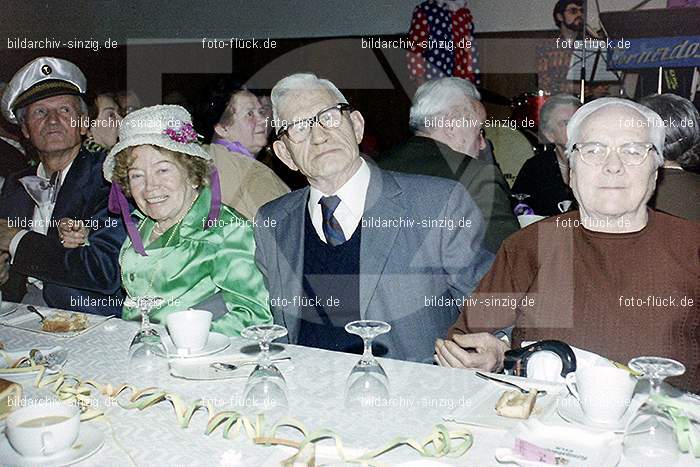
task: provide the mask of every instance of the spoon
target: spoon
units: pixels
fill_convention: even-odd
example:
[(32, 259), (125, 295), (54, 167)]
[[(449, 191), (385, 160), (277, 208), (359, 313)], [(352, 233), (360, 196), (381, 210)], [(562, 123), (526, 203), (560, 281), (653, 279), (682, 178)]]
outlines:
[[(239, 368), (246, 365), (250, 365), (257, 364), (257, 361), (248, 361), (244, 362), (237, 362), (237, 364), (234, 364), (222, 362), (215, 362), (210, 364), (210, 367), (216, 370), (223, 371), (234, 371)], [(277, 362), (290, 360), (292, 356), (285, 356), (287, 357), (282, 357), (271, 359), (271, 362), (275, 363)]]
[(19, 308), (19, 306), (15, 306), (15, 307), (1, 314), (0, 313), (0, 317), (5, 317), (10, 315), (16, 312)]
[[(513, 383), (496, 378), (491, 377), (483, 373), (477, 371), (475, 372), (476, 376), (480, 377), (480, 378), (499, 383), (512, 387), (518, 390), (523, 394), (526, 394), (530, 391), (522, 387)], [(548, 393), (544, 390), (537, 390), (537, 396), (545, 395)]]
[(30, 312), (32, 312), (36, 314), (40, 317), (40, 322), (42, 323), (45, 321), (46, 317), (39, 312), (34, 306), (30, 305), (28, 305), (27, 308)]
[(48, 371), (59, 371), (65, 364), (67, 360), (68, 351), (65, 349), (60, 349), (45, 355), (39, 349), (31, 349), (28, 356), (38, 365), (44, 365)]

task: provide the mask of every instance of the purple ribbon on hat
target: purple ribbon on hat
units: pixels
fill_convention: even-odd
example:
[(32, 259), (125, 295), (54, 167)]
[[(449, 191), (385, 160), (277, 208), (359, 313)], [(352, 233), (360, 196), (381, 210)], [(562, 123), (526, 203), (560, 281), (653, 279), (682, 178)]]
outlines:
[[(118, 183), (112, 182), (111, 188), (108, 201), (108, 208), (111, 213), (121, 214), (123, 220), (134, 249), (142, 256), (148, 256), (146, 252), (140, 235), (130, 215), (128, 203), (125, 196)], [(211, 175), (211, 206), (208, 215), (205, 230), (214, 224), (220, 213), (221, 207), (221, 191), (220, 178), (217, 170), (213, 167)]]
[(212, 166), (211, 176), (210, 174), (212, 196), (211, 201), (211, 205), (206, 224), (205, 229), (206, 230), (214, 224), (220, 213), (221, 205), (221, 191), (220, 178), (216, 168)]
[(135, 250), (142, 256), (147, 256), (141, 237), (130, 215), (128, 203), (125, 196), (118, 183), (112, 182), (111, 188), (108, 201), (108, 210), (113, 213), (119, 214), (120, 213), (125, 224), (127, 231)]

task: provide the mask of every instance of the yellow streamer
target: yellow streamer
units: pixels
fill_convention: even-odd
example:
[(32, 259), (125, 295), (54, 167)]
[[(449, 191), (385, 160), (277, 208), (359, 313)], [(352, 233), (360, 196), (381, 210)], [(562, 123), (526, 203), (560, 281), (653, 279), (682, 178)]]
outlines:
[[(473, 436), (467, 429), (450, 430), (442, 424), (435, 425), (431, 433), (421, 441), (406, 437), (398, 437), (391, 440), (381, 447), (364, 453), (360, 456), (353, 457), (346, 454), (341, 437), (333, 431), (324, 429), (309, 434), (299, 420), (291, 418), (285, 418), (266, 430), (264, 416), (257, 415), (255, 422), (235, 411), (227, 411), (215, 413), (210, 402), (198, 400), (190, 405), (184, 402), (180, 396), (156, 387), (151, 387), (140, 389), (128, 384), (119, 385), (103, 384), (90, 380), (83, 381), (75, 376), (61, 372), (51, 375), (46, 375), (43, 366), (37, 365), (32, 370), (40, 367), (35, 383), (36, 388), (49, 388), (62, 400), (72, 401), (81, 408), (81, 420), (89, 420), (105, 415), (100, 411), (92, 408), (91, 401), (95, 391), (117, 402), (120, 407), (127, 410), (137, 409), (144, 410), (163, 401), (169, 402), (173, 408), (178, 425), (182, 428), (187, 428), (195, 412), (204, 409), (208, 416), (205, 435), (209, 435), (220, 427), (224, 439), (234, 439), (242, 429), (248, 438), (257, 444), (272, 445), (284, 445), (297, 449), (297, 453), (285, 460), (285, 464), (294, 463), (307, 447), (328, 439), (333, 440), (337, 456), (342, 462), (370, 465), (380, 465), (376, 458), (400, 446), (408, 446), (424, 457), (461, 457), (473, 444)], [(298, 432), (302, 439), (297, 441), (277, 437), (278, 430), (283, 427), (290, 428)], [(127, 393), (131, 394), (126, 401), (123, 400)]]

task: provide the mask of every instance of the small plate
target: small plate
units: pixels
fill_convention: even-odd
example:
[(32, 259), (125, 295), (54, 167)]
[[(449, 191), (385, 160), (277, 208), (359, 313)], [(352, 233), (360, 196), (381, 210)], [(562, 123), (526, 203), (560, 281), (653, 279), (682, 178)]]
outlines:
[(630, 405), (621, 418), (612, 422), (608, 423), (594, 421), (588, 418), (584, 413), (577, 399), (571, 395), (559, 400), (557, 406), (557, 412), (564, 420), (574, 425), (591, 430), (598, 431), (611, 431), (615, 433), (624, 434), (625, 427), (631, 417), (642, 402), (639, 398), (634, 398)]
[(72, 465), (85, 459), (93, 455), (103, 446), (105, 439), (104, 434), (97, 428), (89, 424), (82, 423), (80, 427), (80, 433), (78, 438), (74, 444), (70, 449), (48, 456), (34, 457), (28, 457), (22, 456), (13, 449), (5, 435), (0, 441), (0, 457), (3, 465), (10, 465), (20, 467), (29, 466), (34, 467), (49, 466), (56, 467)]
[[(88, 314), (88, 324), (87, 328), (79, 331), (55, 332), (43, 331), (42, 326), (41, 319), (35, 314), (29, 311), (25, 306), (21, 306), (18, 312), (7, 316), (0, 321), (0, 325), (6, 326), (60, 338), (70, 338), (84, 334), (114, 317), (115, 316), (105, 316)], [(55, 313), (63, 310), (37, 306), (37, 308), (42, 314), (48, 318), (52, 317)], [(81, 313), (72, 311), (69, 313)]]
[[(520, 423), (522, 419), (503, 417), (496, 413), (495, 406), (503, 392), (514, 389), (496, 382), (483, 380), (475, 376), (473, 377), (482, 383), (477, 390), (468, 396), (455, 407), (451, 413), (443, 417), (444, 420), (462, 424), (500, 429), (511, 429)], [(555, 410), (556, 401), (566, 387), (562, 384), (548, 382), (507, 375), (485, 373), (503, 381), (507, 381), (527, 389), (547, 390), (547, 394), (537, 398), (530, 418), (540, 418)]]
[[(9, 369), (6, 360), (0, 356), (0, 377), (11, 376), (13, 377), (30, 375), (33, 376), (40, 370), (36, 369), (31, 371), (12, 371), (15, 369)], [(19, 359), (29, 355), (30, 349), (14, 351), (3, 351), (13, 362), (19, 360)], [(35, 348), (47, 356), (63, 349), (61, 346), (56, 346), (51, 348), (45, 347), (37, 347)], [(52, 371), (47, 369), (45, 374), (53, 374), (58, 372), (56, 371)]]
[(510, 462), (522, 466), (534, 467), (553, 465), (534, 460), (526, 459), (513, 451), (516, 437), (535, 445), (553, 455), (565, 459), (567, 467), (586, 467), (590, 466), (603, 467), (615, 467), (621, 458), (622, 450), (621, 438), (613, 433), (597, 433), (564, 426), (551, 426), (545, 425), (537, 420), (529, 420), (519, 424), (508, 433), (507, 439), (508, 447), (502, 447), (495, 450), (495, 458), (500, 462)]
[(210, 332), (207, 343), (204, 348), (192, 352), (188, 352), (176, 349), (176, 348), (168, 334), (163, 335), (163, 343), (168, 353), (167, 358), (191, 358), (200, 357), (213, 354), (221, 351), (230, 346), (230, 337), (223, 334), (215, 332)]

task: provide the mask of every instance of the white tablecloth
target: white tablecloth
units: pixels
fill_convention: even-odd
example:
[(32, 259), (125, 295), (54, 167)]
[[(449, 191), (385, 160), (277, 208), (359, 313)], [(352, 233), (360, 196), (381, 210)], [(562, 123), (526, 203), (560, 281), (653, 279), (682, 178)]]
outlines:
[[(382, 364), (390, 377), (392, 406), (361, 417), (344, 409), (342, 402), (345, 379), (359, 356), (288, 345), (285, 350), (292, 358), (291, 362), (279, 365), (288, 382), (291, 413), (311, 431), (326, 428), (340, 433), (345, 446), (376, 449), (395, 436), (408, 436), (419, 440), (429, 434), (433, 425), (442, 421), (455, 405), (462, 403), (472, 394), (491, 384), (495, 392), (501, 388), (475, 377), (471, 371), (383, 359)], [(165, 401), (143, 411), (130, 410), (96, 401), (105, 412), (110, 424), (100, 420), (87, 421), (104, 432), (107, 440), (101, 450), (79, 465), (130, 465), (129, 454), (138, 465), (275, 465), (295, 452), (287, 448), (256, 446), (243, 433), (230, 440), (224, 439), (220, 428), (208, 436), (204, 435), (207, 417), (204, 412), (195, 414), (188, 428), (182, 429), (177, 426), (172, 406)], [(132, 380), (126, 370), (128, 344), (138, 328), (137, 323), (113, 319), (81, 336), (65, 339), (0, 326), (0, 338), (8, 349), (24, 349), (39, 346), (61, 345), (69, 349), (69, 359), (63, 371), (83, 378), (114, 385), (126, 383), (142, 387), (148, 382)], [(156, 380), (161, 387), (180, 395), (188, 402), (201, 398), (212, 400), (216, 412), (237, 408), (230, 404), (241, 399), (246, 378), (212, 381), (189, 381), (160, 374)], [(486, 466), (497, 465), (493, 453), (503, 442), (505, 430), (470, 427), (474, 437), (474, 446), (460, 459), (439, 458), (441, 464)], [(417, 465), (430, 465), (409, 447), (402, 447), (378, 458), (390, 466), (412, 461)], [(23, 383), (26, 394), (32, 397), (45, 396), (49, 390), (32, 388), (33, 377), (9, 378)], [(229, 353), (251, 343), (240, 338), (233, 338)], [(547, 421), (554, 424), (565, 423), (553, 412)], [(689, 456), (683, 456), (682, 465), (696, 465)]]

